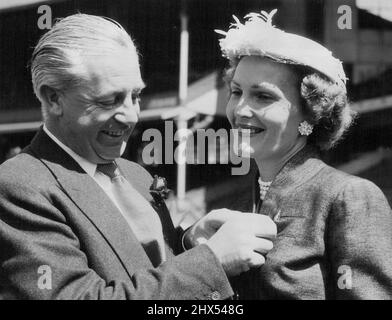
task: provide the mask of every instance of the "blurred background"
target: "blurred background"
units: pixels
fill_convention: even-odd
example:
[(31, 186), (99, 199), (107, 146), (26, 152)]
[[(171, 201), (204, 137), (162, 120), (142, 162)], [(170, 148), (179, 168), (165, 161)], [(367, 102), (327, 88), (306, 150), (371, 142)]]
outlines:
[[(26, 0), (0, 0), (0, 163), (20, 152), (30, 141), (41, 124), (40, 105), (33, 93), (28, 65), (33, 48), (40, 36), (48, 30), (38, 28), (38, 19), (43, 15), (37, 11), (41, 5), (49, 5), (53, 20), (79, 12), (110, 17), (121, 23), (132, 36), (141, 54), (142, 73), (147, 86), (143, 92), (141, 104), (141, 120), (132, 136), (124, 157), (144, 165), (141, 159), (143, 131), (148, 128), (156, 128), (165, 134), (164, 121), (168, 120), (192, 128), (230, 128), (224, 113), (227, 93), (221, 77), (226, 61), (221, 57), (215, 29), (227, 30), (233, 14), (240, 18), (250, 12), (269, 11), (277, 7), (278, 13), (274, 18), (274, 24), (288, 31), (307, 36), (327, 46), (344, 62), (344, 67), (349, 80), (348, 89), (352, 107), (359, 112), (359, 117), (344, 141), (323, 157), (328, 164), (374, 181), (384, 192), (392, 205), (392, 0), (165, 0), (58, 0), (48, 1)], [(150, 165), (145, 168), (151, 173), (166, 177), (170, 188), (174, 191), (168, 201), (175, 223), (186, 225), (213, 208), (228, 207), (241, 193), (249, 192), (252, 182), (251, 175), (232, 177), (230, 164), (217, 158), (216, 145), (206, 147), (210, 164), (187, 165), (179, 169), (176, 164)], [(348, 6), (351, 11), (351, 28), (341, 29), (337, 22), (341, 14), (337, 12), (342, 5)], [(177, 201), (176, 195), (180, 195), (181, 201)]]

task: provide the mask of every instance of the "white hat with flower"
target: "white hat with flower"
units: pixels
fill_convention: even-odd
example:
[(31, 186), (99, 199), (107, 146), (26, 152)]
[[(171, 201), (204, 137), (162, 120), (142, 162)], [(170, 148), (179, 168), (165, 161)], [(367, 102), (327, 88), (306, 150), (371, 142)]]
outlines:
[(318, 71), (326, 76), (335, 83), (345, 88), (346, 78), (341, 61), (333, 56), (329, 50), (320, 44), (308, 38), (291, 33), (284, 32), (272, 25), (272, 18), (277, 11), (277, 8), (268, 13), (262, 10), (260, 14), (256, 13), (250, 13), (245, 16), (246, 21), (243, 25), (238, 18), (233, 15), (233, 17), (236, 22), (231, 24), (227, 32), (220, 30), (214, 31), (225, 36), (219, 41), (223, 56), (230, 60), (234, 60), (244, 56), (254, 55), (265, 56), (282, 63), (302, 65), (310, 67)]

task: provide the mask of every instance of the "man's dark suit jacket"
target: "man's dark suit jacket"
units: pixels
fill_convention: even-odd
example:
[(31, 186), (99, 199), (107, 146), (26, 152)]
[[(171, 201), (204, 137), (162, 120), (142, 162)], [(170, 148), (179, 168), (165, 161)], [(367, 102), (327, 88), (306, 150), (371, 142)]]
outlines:
[(0, 166), (0, 299), (214, 299), (231, 297), (232, 291), (221, 265), (211, 250), (205, 244), (175, 256), (178, 239), (164, 202), (153, 198), (148, 191), (153, 179), (140, 165), (118, 158), (117, 164), (127, 179), (153, 206), (162, 220), (168, 255), (168, 260), (155, 269), (145, 252), (119, 211), (100, 187), (77, 163), (50, 138), (41, 129), (32, 142), (22, 153)]

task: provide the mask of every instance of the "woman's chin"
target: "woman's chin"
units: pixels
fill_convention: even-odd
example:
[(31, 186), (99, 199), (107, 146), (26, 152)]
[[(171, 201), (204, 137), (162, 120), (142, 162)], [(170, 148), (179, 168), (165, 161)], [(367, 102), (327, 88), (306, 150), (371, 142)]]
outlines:
[(239, 157), (246, 158), (253, 158), (254, 153), (254, 149), (250, 145), (242, 143), (240, 143), (240, 144), (237, 148), (233, 148), (234, 153)]

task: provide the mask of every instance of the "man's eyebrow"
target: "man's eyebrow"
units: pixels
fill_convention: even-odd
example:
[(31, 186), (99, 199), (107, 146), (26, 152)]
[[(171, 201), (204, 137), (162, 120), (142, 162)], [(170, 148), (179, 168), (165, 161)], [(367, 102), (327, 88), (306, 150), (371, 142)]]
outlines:
[[(99, 95), (94, 98), (98, 99), (103, 99), (112, 97), (118, 95), (124, 94), (124, 91), (120, 90), (116, 90), (109, 92), (102, 95)], [(143, 83), (141, 83), (141, 84), (132, 89), (132, 93), (139, 93), (147, 86)]]
[(146, 88), (146, 84), (142, 81), (133, 91), (140, 92), (144, 89)]

